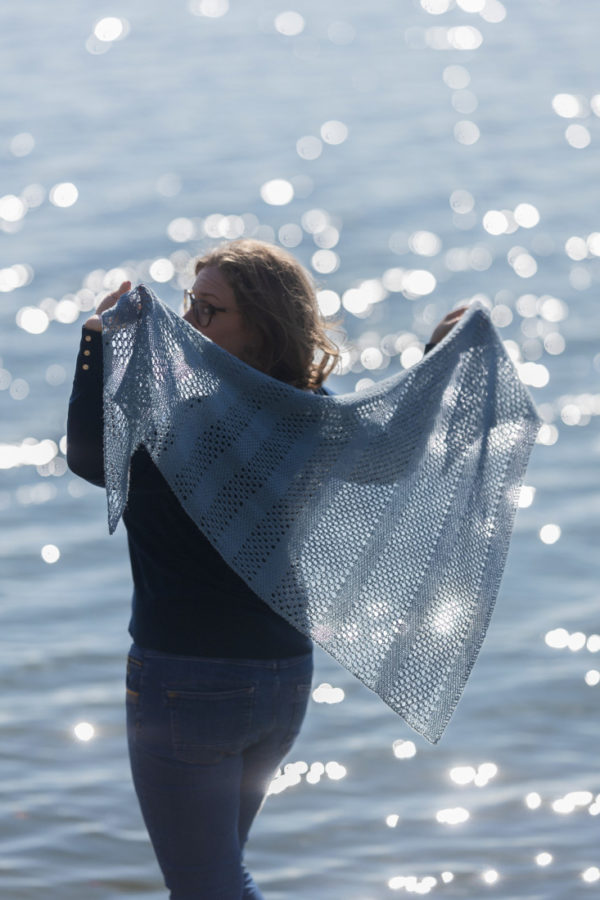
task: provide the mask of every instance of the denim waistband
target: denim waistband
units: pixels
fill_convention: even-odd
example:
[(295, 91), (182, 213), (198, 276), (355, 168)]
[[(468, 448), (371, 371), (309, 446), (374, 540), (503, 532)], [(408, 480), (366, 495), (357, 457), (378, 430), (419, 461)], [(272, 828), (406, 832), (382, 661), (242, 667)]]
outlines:
[(190, 656), (170, 653), (144, 648), (132, 643), (129, 652), (130, 656), (141, 661), (145, 658), (152, 658), (177, 661), (205, 662), (213, 664), (222, 663), (231, 666), (249, 667), (270, 670), (276, 670), (285, 669), (304, 664), (312, 659), (312, 650), (305, 654), (298, 656), (270, 659), (234, 658), (206, 657)]

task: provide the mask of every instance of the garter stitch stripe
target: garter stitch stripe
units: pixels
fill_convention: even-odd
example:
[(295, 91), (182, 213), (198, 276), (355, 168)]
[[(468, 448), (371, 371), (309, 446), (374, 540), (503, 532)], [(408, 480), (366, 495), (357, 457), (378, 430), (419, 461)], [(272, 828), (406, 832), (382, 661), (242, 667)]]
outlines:
[(504, 568), (521, 482), (540, 423), (535, 408), (484, 309), (474, 306), (422, 362), (363, 391), (339, 396), (317, 395), (294, 388), (257, 371), (205, 338), (141, 284), (103, 315), (104, 379), (104, 455), (110, 533), (114, 532), (127, 500), (130, 456), (143, 443), (187, 513), (231, 567), (275, 611), (313, 639), (432, 743), (439, 740), (459, 699), (485, 636)]

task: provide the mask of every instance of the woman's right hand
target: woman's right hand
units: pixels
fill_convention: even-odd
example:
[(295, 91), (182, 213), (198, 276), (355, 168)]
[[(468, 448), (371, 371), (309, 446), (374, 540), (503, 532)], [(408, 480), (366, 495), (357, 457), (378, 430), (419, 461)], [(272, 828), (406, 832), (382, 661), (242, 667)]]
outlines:
[(96, 331), (102, 331), (102, 321), (100, 317), (102, 312), (115, 306), (122, 295), (128, 292), (131, 288), (131, 281), (124, 281), (117, 290), (108, 295), (101, 301), (96, 310), (96, 314), (91, 317), (84, 323), (84, 327)]

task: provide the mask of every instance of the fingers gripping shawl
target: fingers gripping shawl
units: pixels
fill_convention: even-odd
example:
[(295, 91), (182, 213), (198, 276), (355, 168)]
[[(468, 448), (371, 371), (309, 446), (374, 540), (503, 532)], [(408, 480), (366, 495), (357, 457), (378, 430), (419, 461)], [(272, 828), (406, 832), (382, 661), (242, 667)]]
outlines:
[(206, 339), (141, 284), (103, 316), (104, 364), (105, 465), (110, 533), (115, 529), (127, 500), (130, 457), (143, 443), (187, 513), (233, 569), (275, 611), (312, 638), (432, 743), (440, 738), (459, 699), (486, 632), (506, 558), (522, 478), (539, 425), (535, 409), (484, 309), (472, 308), (441, 343), (417, 365), (359, 393), (327, 397), (298, 390), (253, 369)]

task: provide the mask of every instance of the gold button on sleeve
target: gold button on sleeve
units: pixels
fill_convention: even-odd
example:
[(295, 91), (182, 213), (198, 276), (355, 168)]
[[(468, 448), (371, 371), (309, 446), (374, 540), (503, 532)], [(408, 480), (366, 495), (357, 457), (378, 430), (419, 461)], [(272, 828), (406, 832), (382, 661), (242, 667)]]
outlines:
[(91, 335), (85, 335), (85, 341), (87, 342), (91, 342), (92, 338)]
[(82, 365), (83, 370), (89, 370), (90, 366), (86, 363)]
[(89, 356), (91, 355), (91, 351), (86, 349), (86, 350), (83, 351), (85, 356)]

